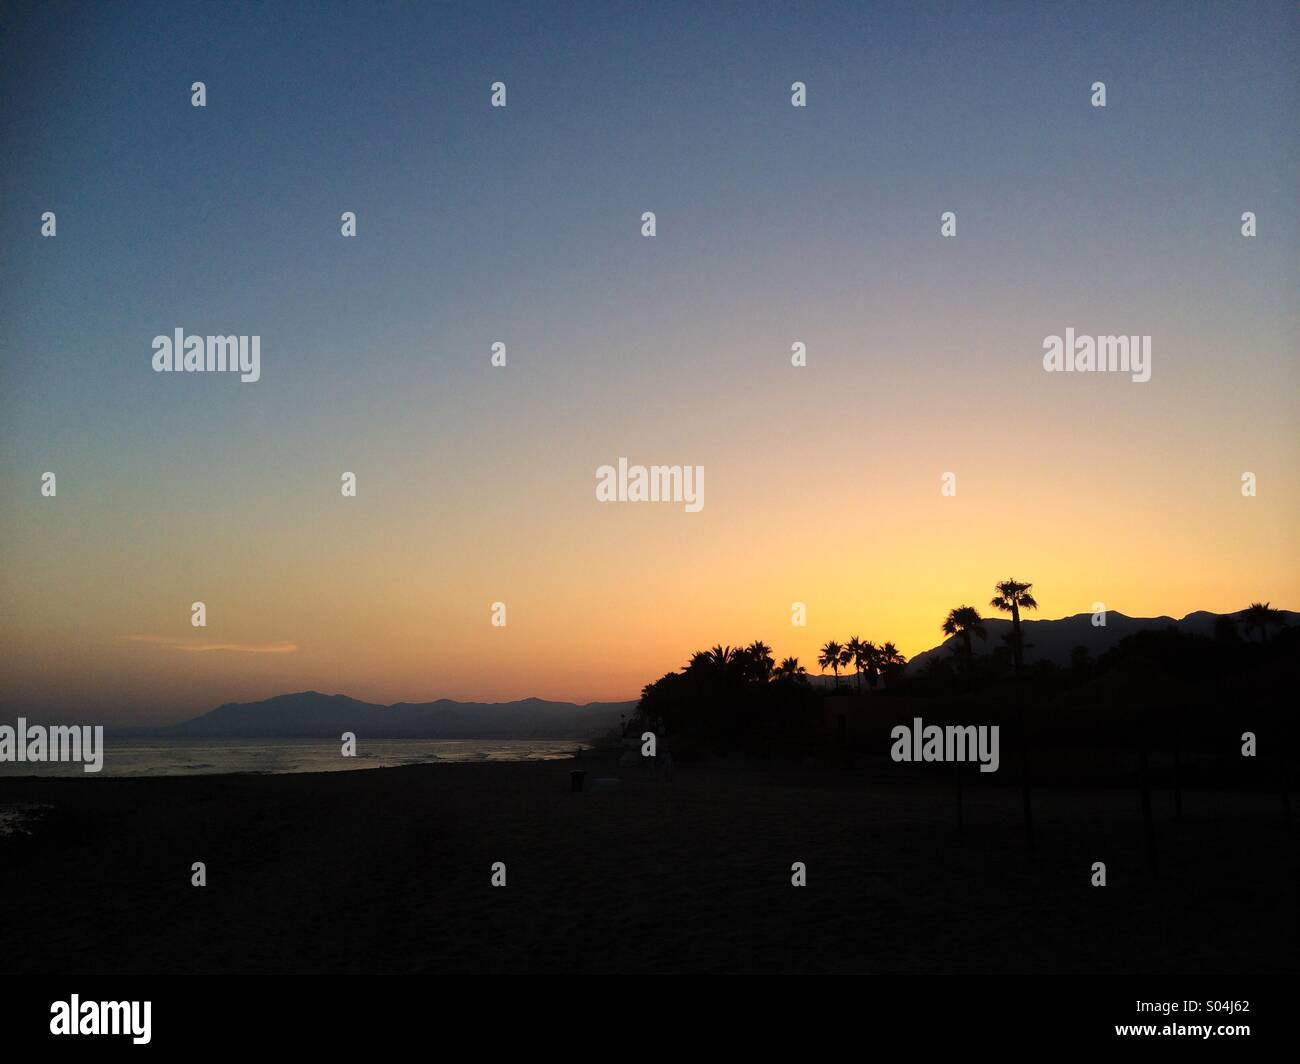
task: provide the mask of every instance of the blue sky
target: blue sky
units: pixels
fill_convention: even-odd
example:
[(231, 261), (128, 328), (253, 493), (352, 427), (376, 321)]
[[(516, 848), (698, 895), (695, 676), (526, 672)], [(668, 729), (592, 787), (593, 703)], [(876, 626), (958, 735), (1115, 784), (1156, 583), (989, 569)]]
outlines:
[[(492, 582), (493, 557), (460, 553), (481, 542), (531, 561), (516, 577), (541, 579), (551, 545), (590, 535), (570, 514), (586, 505), (591, 469), (622, 454), (710, 464), (718, 518), (733, 530), (762, 524), (769, 485), (781, 484), (790, 509), (820, 512), (837, 492), (890, 500), (896, 484), (863, 484), (863, 467), (929, 468), (932, 442), (948, 437), (1035, 463), (1071, 455), (1113, 479), (1091, 483), (1098, 521), (1120, 523), (1177, 446), (1176, 479), (1260, 464), (1274, 484), (1295, 484), (1297, 19), (1292, 4), (501, 4), (143, 5), (12, 7), (0, 45), (5, 161), (0, 198), (0, 489), (13, 501), (0, 528), (12, 548), (3, 586), (50, 648), (78, 626), (75, 586), (119, 565), (135, 577), (87, 608), (97, 618), (130, 585), (145, 599), (170, 539), (210, 554), (243, 528), (248, 565), (276, 572), (254, 543), (323, 529), (316, 487), (356, 468), (390, 538), (426, 526), (439, 556)], [(1039, 369), (1042, 336), (1065, 329), (1155, 335), (1155, 376), (1137, 391), (1092, 381), (1064, 390)], [(173, 379), (149, 371), (150, 338), (178, 328), (262, 335), (262, 381)], [(53, 526), (29, 487), (45, 468), (60, 469), (67, 507)], [(1296, 500), (1288, 494), (1268, 516), (1266, 554), (1295, 539)], [(794, 385), (787, 358), (792, 339), (809, 343), (811, 371)], [(494, 340), (511, 351), (505, 375), (484, 372)], [(845, 472), (825, 483), (818, 471), (828, 454), (845, 454)], [(937, 237), (942, 210), (958, 212), (957, 240)], [(1239, 215), (1256, 211), (1261, 236), (1242, 240)], [(358, 213), (359, 237), (339, 237), (341, 211)], [(58, 213), (58, 238), (39, 237), (42, 211)], [(488, 107), (490, 84), (507, 83), (509, 107)], [(808, 108), (789, 106), (794, 80), (808, 84)], [(658, 216), (655, 240), (638, 235), (643, 210)], [(1108, 107), (1087, 104), (1095, 80), (1107, 83)], [(190, 106), (191, 82), (206, 82), (208, 107)], [(69, 582), (61, 600), (31, 573)], [(1220, 592), (1188, 587), (1195, 609)]]

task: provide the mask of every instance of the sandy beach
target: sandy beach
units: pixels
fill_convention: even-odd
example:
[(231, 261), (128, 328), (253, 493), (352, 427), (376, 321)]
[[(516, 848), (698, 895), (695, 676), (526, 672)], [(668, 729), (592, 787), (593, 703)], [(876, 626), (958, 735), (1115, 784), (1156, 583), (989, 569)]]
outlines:
[[(30, 834), (0, 838), (0, 888), (6, 912), (5, 973), (542, 971), (546, 972), (1253, 972), (1297, 970), (1296, 852), (1276, 795), (1188, 792), (1178, 822), (1168, 793), (1156, 794), (1159, 879), (1149, 870), (1136, 791), (1045, 789), (1035, 792), (1037, 852), (1026, 852), (1017, 788), (974, 781), (966, 793), (964, 832), (956, 829), (954, 791), (937, 776), (900, 777), (870, 765), (853, 770), (733, 761), (679, 766), (671, 784), (623, 772), (624, 787), (609, 793), (570, 793), (569, 770), (583, 766), (592, 777), (619, 773), (598, 761), (421, 765), (337, 774), (146, 779), (0, 779), (0, 805), (37, 802), (49, 807)], [(1090, 887), (1092, 862), (1106, 861), (1108, 886)], [(790, 885), (794, 861), (807, 864), (807, 888)], [(506, 862), (507, 886), (490, 886), (491, 865)], [(208, 886), (189, 883), (194, 861), (206, 862)]]

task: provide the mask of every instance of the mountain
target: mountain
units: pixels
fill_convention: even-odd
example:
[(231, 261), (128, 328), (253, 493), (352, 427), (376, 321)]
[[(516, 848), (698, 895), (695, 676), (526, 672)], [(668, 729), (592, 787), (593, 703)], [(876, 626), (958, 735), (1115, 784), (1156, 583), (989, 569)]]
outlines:
[[(1247, 636), (1239, 620), (1244, 611), (1223, 615), (1202, 611), (1192, 613), (1179, 620), (1170, 617), (1134, 618), (1115, 611), (1107, 611), (1105, 626), (1093, 626), (1091, 612), (1053, 620), (1022, 620), (1026, 664), (1044, 660), (1060, 666), (1069, 666), (1072, 648), (1083, 645), (1094, 658), (1112, 647), (1126, 636), (1142, 630), (1160, 630), (1171, 627), (1188, 634), (1211, 636), (1219, 617), (1227, 616), (1237, 620), (1239, 634)], [(1007, 645), (1004, 638), (1011, 630), (1010, 618), (993, 617), (984, 619), (988, 639), (971, 638), (976, 656), (987, 654), (995, 648)], [(962, 637), (953, 635), (937, 646), (914, 656), (908, 666), (910, 674), (923, 669), (930, 659), (949, 656)], [(1281, 610), (1285, 626), (1300, 624), (1300, 612)]]
[(443, 699), (426, 703), (400, 703), (390, 706), (367, 703), (342, 695), (328, 695), (312, 691), (278, 696), (253, 703), (227, 703), (182, 724), (151, 730), (151, 735), (184, 738), (338, 738), (345, 730), (366, 738), (483, 739), (488, 738), (587, 738), (617, 725), (620, 715), (631, 715), (636, 702), (578, 704), (532, 699), (503, 703), (469, 703)]

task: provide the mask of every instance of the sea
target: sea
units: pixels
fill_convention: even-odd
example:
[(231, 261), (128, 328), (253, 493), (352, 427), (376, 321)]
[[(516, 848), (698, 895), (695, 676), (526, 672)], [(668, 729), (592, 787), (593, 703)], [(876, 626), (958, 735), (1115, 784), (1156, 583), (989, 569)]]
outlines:
[(90, 778), (180, 776), (234, 773), (277, 774), (349, 771), (428, 763), (542, 761), (572, 758), (584, 744), (579, 740), (430, 740), (406, 739), (359, 741), (355, 756), (343, 757), (339, 740), (295, 739), (117, 739), (105, 737), (102, 769), (97, 773), (85, 773), (82, 763), (13, 762), (0, 760), (0, 777), (33, 776), (70, 776)]

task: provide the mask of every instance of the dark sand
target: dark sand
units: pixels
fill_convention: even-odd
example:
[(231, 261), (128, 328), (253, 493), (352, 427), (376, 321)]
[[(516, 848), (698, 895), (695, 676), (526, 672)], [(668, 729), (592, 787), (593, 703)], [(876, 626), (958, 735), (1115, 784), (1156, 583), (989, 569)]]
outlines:
[[(0, 888), (6, 973), (538, 971), (1235, 972), (1297, 970), (1296, 849), (1276, 795), (1188, 793), (1180, 824), (1167, 791), (1156, 795), (1160, 879), (1148, 867), (1138, 795), (1132, 790), (1034, 792), (1039, 850), (1026, 853), (1018, 789), (979, 783), (967, 792), (965, 832), (956, 833), (954, 791), (936, 776), (903, 782), (883, 765), (854, 771), (769, 765), (680, 765), (671, 785), (630, 774), (621, 793), (569, 794), (570, 761), (524, 764), (444, 764), (317, 775), (120, 779), (0, 780), (0, 804), (35, 800), (54, 807), (31, 837), (0, 838)], [(1088, 885), (1094, 860), (1107, 862), (1109, 886)], [(207, 862), (208, 887), (190, 886), (192, 861)], [(790, 865), (808, 864), (808, 888), (790, 886)], [(490, 865), (507, 862), (508, 886), (490, 887)], [(585, 762), (595, 776), (616, 772)]]

